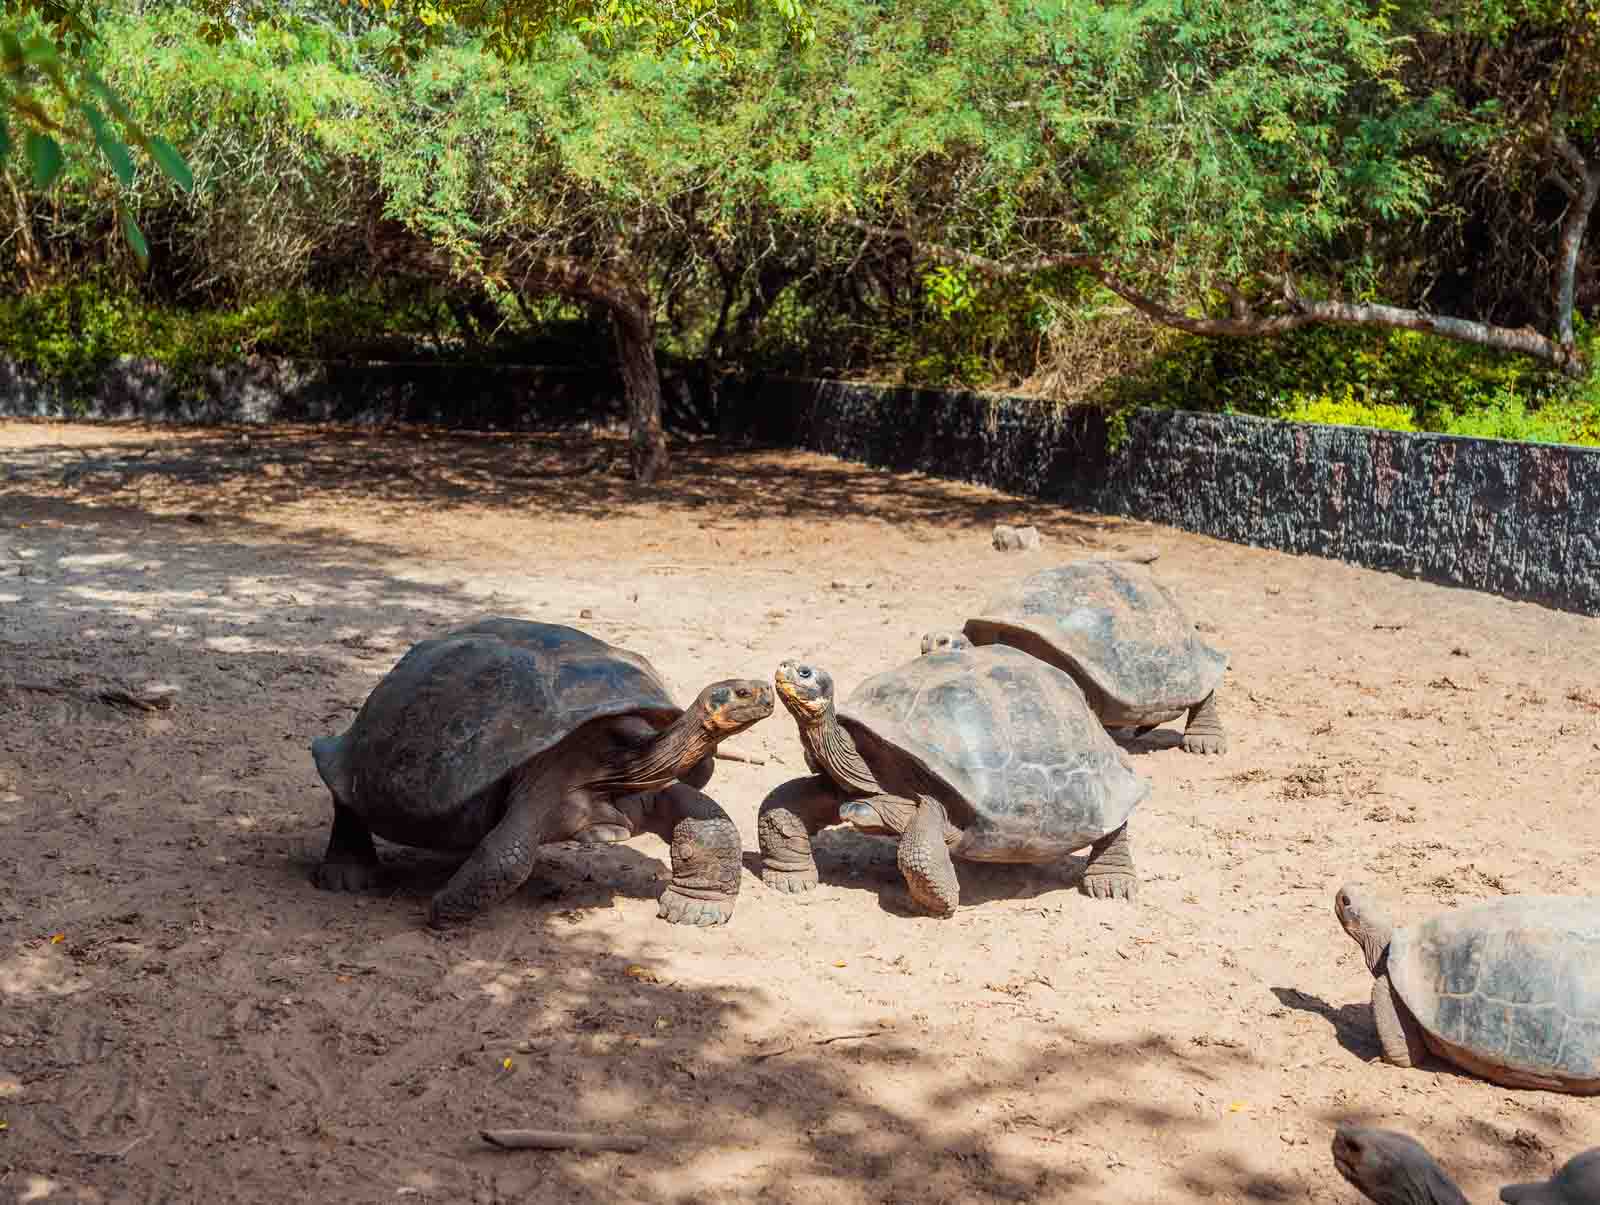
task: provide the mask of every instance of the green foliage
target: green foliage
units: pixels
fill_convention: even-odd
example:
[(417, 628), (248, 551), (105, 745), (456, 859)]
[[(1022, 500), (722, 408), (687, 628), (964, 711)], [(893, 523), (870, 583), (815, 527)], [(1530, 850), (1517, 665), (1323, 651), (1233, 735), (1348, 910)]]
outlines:
[(1418, 332), (1330, 327), (1304, 328), (1275, 339), (1250, 340), (1179, 337), (1135, 376), (1109, 384), (1104, 396), (1118, 406), (1149, 405), (1243, 413), (1293, 420), (1547, 442), (1600, 444), (1600, 372), (1574, 383), (1527, 360)]
[(78, 390), (89, 386), (121, 356), (154, 359), (173, 371), (180, 383), (212, 367), (229, 364), (254, 354), (316, 359), (362, 357), (494, 360), (552, 363), (594, 355), (597, 340), (587, 328), (572, 329), (557, 310), (533, 314), (531, 322), (511, 323), (489, 347), (470, 337), (438, 290), (398, 292), (368, 288), (335, 294), (296, 291), (267, 295), (247, 304), (220, 309), (190, 309), (154, 304), (101, 282), (91, 280), (43, 288), (18, 296), (0, 297), (0, 355), (36, 368), (45, 378)]
[[(24, 146), (35, 189), (46, 193), (56, 182), (65, 163), (64, 144), (82, 153), (91, 145), (101, 153), (97, 166), (107, 167), (124, 190), (134, 183), (135, 163), (128, 142), (142, 148), (158, 168), (182, 188), (192, 187), (192, 178), (183, 157), (165, 140), (149, 134), (133, 118), (117, 91), (93, 70), (94, 33), (90, 25), (68, 5), (27, 2), (7, 5), (24, 18), (21, 22), (0, 24), (0, 165), (11, 150), (10, 115), (27, 127)], [(119, 202), (115, 205), (127, 244), (141, 263), (147, 263), (149, 254), (144, 234), (130, 213)]]
[(968, 269), (937, 265), (923, 272), (920, 311), (888, 338), (882, 354), (901, 366), (904, 381), (915, 384), (984, 387), (999, 378), (1015, 375), (1019, 364), (1031, 361), (1037, 353), (1040, 333), (1049, 322), (1049, 308), (1032, 282), (1017, 280), (991, 281)]
[(1304, 396), (1279, 416), (1290, 421), (1371, 427), (1400, 431), (1417, 431), (1413, 414), (1408, 408), (1389, 404), (1374, 404), (1357, 400), (1354, 387), (1347, 382), (1340, 397), (1327, 395)]

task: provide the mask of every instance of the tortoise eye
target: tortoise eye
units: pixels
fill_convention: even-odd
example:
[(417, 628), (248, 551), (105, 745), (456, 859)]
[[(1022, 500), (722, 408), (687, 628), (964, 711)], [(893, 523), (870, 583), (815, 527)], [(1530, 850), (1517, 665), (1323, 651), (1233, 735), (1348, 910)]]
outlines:
[(808, 679), (812, 677), (812, 670), (807, 666), (803, 666), (798, 671), (798, 676), (804, 679)]

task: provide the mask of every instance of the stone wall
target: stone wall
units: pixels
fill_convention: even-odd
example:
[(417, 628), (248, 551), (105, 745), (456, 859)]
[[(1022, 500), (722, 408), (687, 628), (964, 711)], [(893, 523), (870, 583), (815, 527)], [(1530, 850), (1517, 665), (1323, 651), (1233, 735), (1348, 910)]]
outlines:
[(30, 368), (0, 359), (0, 416), (226, 423), (233, 422), (415, 422), (474, 429), (527, 429), (622, 416), (621, 389), (612, 365), (581, 369), (486, 364), (313, 361), (259, 357), (207, 370), (183, 381), (159, 362), (129, 357), (117, 361), (87, 387), (69, 388), (44, 380)]
[[(1113, 453), (1102, 413), (1005, 396), (773, 378), (726, 382), (713, 407), (676, 373), (665, 383), (666, 421), (679, 429), (704, 430), (712, 413), (723, 436), (818, 450), (884, 468), (914, 469), (1087, 509), (1136, 517), (1246, 544), (1320, 556), (1600, 615), (1600, 450), (1379, 431), (1177, 411), (1139, 411), (1129, 417), (1125, 439)], [(196, 422), (418, 422), (474, 429), (518, 430), (622, 418), (619, 385), (610, 364), (591, 370), (498, 365), (338, 363), (255, 358), (182, 383), (155, 361), (123, 359), (86, 390), (67, 391), (14, 364), (0, 360), (0, 416), (118, 418)]]
[(1251, 545), (1326, 557), (1590, 614), (1600, 614), (1600, 449), (1392, 432), (1178, 411), (1140, 411), (1130, 416), (1125, 440), (1111, 452), (1104, 415), (1020, 398), (820, 381), (748, 380), (722, 398), (719, 419), (723, 435), (807, 448), (886, 468), (913, 469), (1102, 512), (1131, 516)]

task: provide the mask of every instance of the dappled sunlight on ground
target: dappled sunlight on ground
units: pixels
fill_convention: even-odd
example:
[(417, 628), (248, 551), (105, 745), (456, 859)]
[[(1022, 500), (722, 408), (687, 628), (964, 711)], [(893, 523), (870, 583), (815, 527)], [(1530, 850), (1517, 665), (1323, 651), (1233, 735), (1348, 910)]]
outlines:
[[(624, 444), (608, 435), (207, 430), (0, 422), (0, 1120), (0, 1191), (49, 1199), (179, 1199), (395, 1201), (1145, 1202), (1356, 1201), (1327, 1155), (1334, 1124), (1349, 1119), (1405, 1129), (1429, 1145), (1477, 1201), (1600, 1140), (1590, 1102), (1377, 1063), (1366, 964), (1332, 917), (1331, 892), (1346, 877), (1371, 881), (1407, 919), (1508, 891), (1589, 891), (1599, 850), (1600, 698), (1584, 650), (1600, 647), (1600, 621), (805, 454), (682, 444), (673, 479), (642, 489), (622, 476)], [(454, 858), (384, 845), (382, 884), (370, 894), (325, 894), (310, 885), (331, 815), (308, 742), (346, 727), (373, 684), (414, 641), (493, 612), (568, 622), (649, 656), (682, 702), (717, 677), (769, 675), (786, 655), (829, 666), (842, 690), (916, 652), (923, 631), (956, 626), (1001, 580), (1076, 555), (1147, 551), (1231, 662), (1220, 703), (1233, 748), (1218, 759), (1186, 756), (1168, 727), (1125, 747), (1154, 790), (1130, 826), (1142, 893), (1134, 906), (1081, 895), (1082, 855), (1044, 866), (958, 864), (963, 907), (947, 921), (912, 914), (892, 840), (832, 828), (815, 841), (821, 886), (792, 897), (760, 883), (754, 816), (768, 791), (805, 771), (791, 719), (781, 712), (730, 742), (708, 788), (742, 829), (746, 866), (732, 923), (700, 930), (657, 920), (669, 849), (654, 835), (604, 847), (545, 846), (526, 887), (464, 929), (437, 934), (421, 923)], [(515, 1126), (644, 1134), (640, 1155), (493, 1151), (479, 1130)], [(997, 554), (989, 530), (996, 521), (1039, 526), (1042, 552)]]

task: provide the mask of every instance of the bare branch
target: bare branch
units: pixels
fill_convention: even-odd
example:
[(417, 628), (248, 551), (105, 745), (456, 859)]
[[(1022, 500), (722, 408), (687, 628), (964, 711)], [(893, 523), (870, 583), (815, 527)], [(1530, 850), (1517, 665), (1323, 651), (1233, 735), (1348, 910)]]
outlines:
[(1552, 139), (1552, 145), (1557, 154), (1576, 172), (1581, 179), (1588, 172), (1588, 165), (1584, 157), (1566, 137), (1558, 134)]
[(1581, 374), (1582, 368), (1571, 348), (1527, 328), (1514, 329), (1382, 304), (1303, 299), (1290, 295), (1292, 311), (1278, 316), (1249, 318), (1196, 318), (1177, 312), (1139, 293), (1124, 282), (1104, 272), (1094, 272), (1104, 285), (1139, 311), (1161, 323), (1193, 334), (1232, 337), (1255, 337), (1275, 335), (1315, 324), (1367, 326), (1424, 331), (1457, 341), (1526, 355), (1550, 364), (1571, 376)]
[(1571, 288), (1576, 269), (1577, 251), (1596, 199), (1600, 197), (1600, 167), (1585, 166), (1583, 199), (1573, 206), (1564, 225), (1562, 295), (1567, 300), (1561, 337), (1555, 341), (1527, 327), (1517, 329), (1383, 304), (1304, 299), (1298, 295), (1288, 274), (1277, 279), (1286, 313), (1258, 314), (1251, 310), (1235, 284), (1224, 287), (1234, 306), (1230, 317), (1193, 317), (1153, 299), (1104, 268), (1102, 256), (1087, 253), (1037, 257), (1026, 261), (1001, 261), (933, 243), (922, 242), (906, 231), (877, 226), (849, 218), (844, 223), (879, 237), (902, 239), (924, 255), (967, 265), (995, 275), (1013, 275), (1064, 266), (1083, 267), (1130, 306), (1163, 325), (1198, 335), (1243, 338), (1273, 336), (1311, 325), (1351, 325), (1423, 331), (1456, 341), (1524, 355), (1547, 363), (1570, 376), (1582, 375), (1583, 363), (1574, 350), (1571, 332)]
[(1576, 293), (1576, 278), (1581, 249), (1596, 202), (1600, 199), (1600, 164), (1590, 164), (1565, 137), (1558, 136), (1554, 141), (1555, 149), (1577, 172), (1582, 184), (1581, 192), (1574, 195), (1569, 192), (1570, 203), (1562, 221), (1558, 245), (1559, 257), (1556, 279), (1556, 339), (1570, 354), (1574, 344), (1573, 311)]

